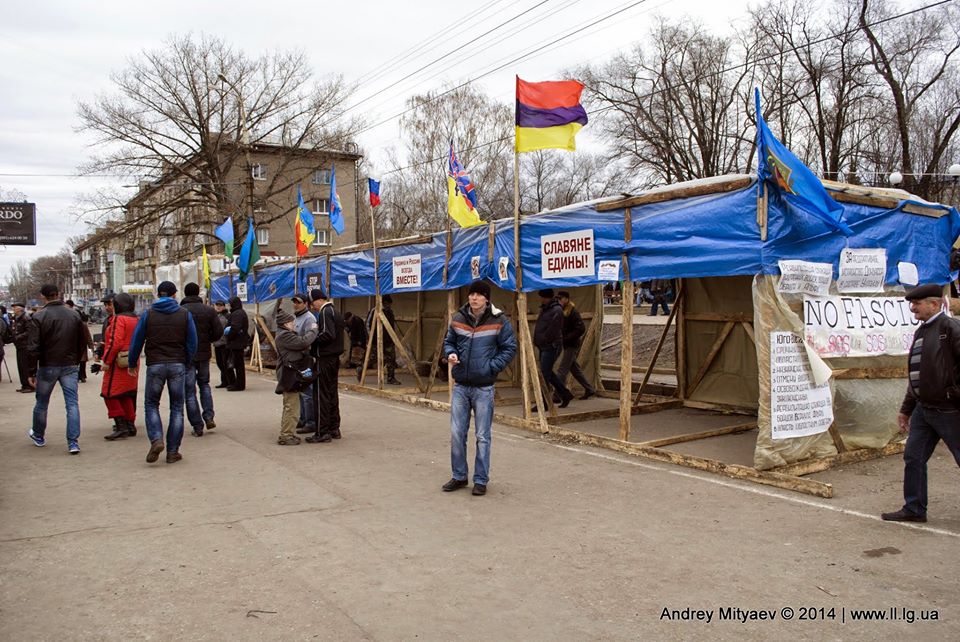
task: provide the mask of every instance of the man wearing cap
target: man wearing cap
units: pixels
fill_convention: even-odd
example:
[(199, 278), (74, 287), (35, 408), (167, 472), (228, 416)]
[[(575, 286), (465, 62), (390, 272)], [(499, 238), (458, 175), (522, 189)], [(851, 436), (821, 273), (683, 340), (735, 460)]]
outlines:
[(568, 390), (556, 374), (553, 369), (555, 363), (562, 352), (563, 336), (563, 308), (555, 297), (553, 289), (545, 289), (538, 292), (541, 299), (541, 307), (534, 330), (533, 342), (539, 351), (539, 364), (541, 372), (547, 384), (551, 386), (560, 399), (560, 407), (565, 408), (573, 398), (573, 394)]
[(960, 322), (943, 314), (943, 288), (937, 285), (921, 285), (909, 291), (905, 297), (910, 303), (910, 308), (920, 325), (915, 332), (908, 360), (908, 386), (897, 420), (901, 432), (908, 432), (904, 456), (903, 507), (898, 511), (881, 514), (882, 519), (888, 521), (927, 522), (927, 463), (941, 438), (960, 466), (960, 388), (958, 384), (958, 366), (960, 362)]
[(144, 406), (144, 416), (147, 433), (151, 443), (146, 459), (148, 463), (156, 462), (164, 448), (164, 433), (159, 407), (164, 387), (169, 391), (169, 417), (166, 435), (167, 463), (174, 463), (182, 459), (179, 449), (182, 441), (183, 431), (184, 387), (187, 367), (191, 365), (197, 349), (197, 333), (191, 313), (179, 305), (174, 298), (178, 288), (171, 282), (165, 281), (158, 285), (157, 292), (158, 298), (141, 316), (134, 330), (128, 358), (130, 375), (136, 375), (141, 351), (146, 351), (146, 376)]
[(338, 387), (339, 358), (343, 351), (344, 322), (323, 289), (313, 289), (311, 293), (311, 306), (318, 316), (318, 333), (313, 345), (313, 353), (316, 363), (317, 372), (315, 404), (316, 432), (304, 441), (310, 443), (322, 443), (341, 438)]
[(494, 385), (498, 375), (513, 359), (517, 350), (516, 338), (509, 320), (505, 314), (490, 303), (490, 285), (484, 281), (476, 281), (469, 287), (468, 302), (453, 315), (443, 346), (444, 358), (453, 365), (452, 372), (454, 383), (451, 411), (451, 456), (452, 478), (441, 487), (447, 493), (466, 486), (468, 482), (467, 443), (471, 410), (474, 417), (476, 448), (472, 494), (478, 496), (485, 494), (489, 478), (492, 418), (494, 406)]
[[(203, 302), (199, 295), (200, 289), (198, 283), (186, 283), (184, 290), (185, 296), (179, 304), (192, 315), (197, 335), (197, 349), (192, 363), (187, 366), (184, 385), (186, 414), (194, 436), (201, 437), (205, 429), (210, 430), (216, 428), (213, 397), (210, 385), (210, 362), (212, 354), (212, 343), (220, 339), (224, 331), (215, 309)], [(196, 396), (199, 387), (199, 404)]]
[(84, 325), (78, 313), (62, 303), (57, 285), (45, 284), (40, 291), (44, 304), (42, 309), (33, 314), (28, 324), (27, 350), (29, 354), (31, 370), (27, 383), (36, 389), (36, 400), (32, 418), (32, 427), (28, 435), (37, 447), (44, 446), (49, 400), (55, 385), (60, 384), (66, 407), (66, 436), (69, 453), (73, 455), (81, 452), (78, 442), (81, 430), (78, 397), (78, 376), (81, 357), (87, 351), (87, 336), (84, 331)]
[[(316, 339), (318, 330), (317, 319), (310, 309), (310, 299), (308, 295), (298, 293), (293, 296), (291, 300), (294, 312), (294, 332), (310, 346)], [(296, 432), (302, 434), (316, 433), (316, 424), (314, 399), (316, 392), (313, 384), (299, 392), (299, 417), (296, 428)]]
[(12, 303), (13, 314), (12, 321), (12, 327), (16, 352), (17, 368), (21, 386), (17, 391), (21, 393), (32, 393), (36, 390), (29, 382), (31, 367), (31, 361), (27, 347), (30, 316), (27, 312), (25, 304), (21, 302)]

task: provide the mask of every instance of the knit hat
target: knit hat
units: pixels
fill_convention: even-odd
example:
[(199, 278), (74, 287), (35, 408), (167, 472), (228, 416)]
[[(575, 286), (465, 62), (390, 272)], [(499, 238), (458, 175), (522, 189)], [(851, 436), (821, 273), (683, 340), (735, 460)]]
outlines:
[(491, 297), (491, 290), (490, 286), (486, 281), (478, 280), (472, 283), (469, 288), (468, 294), (478, 293), (482, 295), (489, 301)]
[(538, 295), (542, 298), (552, 299), (554, 296), (554, 290), (550, 288), (546, 288), (548, 289), (543, 289), (538, 291)]
[(200, 292), (200, 288), (198, 284), (192, 282), (185, 284), (184, 291), (185, 296), (198, 296)]
[(929, 298), (939, 298), (943, 296), (943, 289), (941, 286), (934, 284), (928, 284), (924, 285), (920, 285), (908, 291), (904, 298), (908, 301), (914, 301)]
[(276, 322), (278, 327), (282, 327), (288, 323), (296, 321), (292, 315), (281, 309), (277, 311), (276, 316)]
[(311, 301), (321, 300), (327, 300), (328, 298), (326, 292), (320, 288), (315, 289), (311, 290), (310, 297)]
[(159, 284), (157, 288), (157, 292), (158, 296), (172, 296), (177, 293), (177, 288), (172, 282), (168, 281), (164, 281)]

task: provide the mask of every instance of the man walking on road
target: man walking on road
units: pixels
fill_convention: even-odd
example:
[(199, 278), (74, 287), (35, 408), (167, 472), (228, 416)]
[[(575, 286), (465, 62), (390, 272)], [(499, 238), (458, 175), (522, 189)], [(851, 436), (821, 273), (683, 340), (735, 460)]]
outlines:
[(921, 322), (915, 333), (908, 360), (908, 387), (897, 419), (900, 431), (908, 433), (904, 456), (903, 507), (898, 511), (881, 514), (882, 520), (906, 522), (927, 522), (927, 463), (941, 438), (946, 444), (958, 465), (960, 465), (960, 393), (958, 371), (960, 363), (960, 322), (943, 314), (943, 293), (941, 285), (923, 285), (912, 289), (905, 296), (916, 319)]
[(316, 433), (304, 440), (309, 443), (322, 443), (341, 438), (338, 388), (339, 358), (343, 351), (343, 320), (323, 289), (313, 289), (311, 293), (312, 307), (318, 314), (318, 334), (313, 346), (318, 376), (316, 382)]
[(553, 289), (545, 289), (538, 292), (541, 299), (541, 308), (534, 330), (533, 342), (539, 351), (539, 364), (541, 372), (546, 382), (560, 398), (559, 407), (565, 408), (573, 398), (573, 394), (568, 390), (553, 369), (555, 363), (562, 352), (563, 336), (563, 308), (555, 297)]
[(77, 312), (66, 307), (60, 299), (57, 285), (47, 284), (42, 286), (41, 293), (45, 306), (32, 316), (28, 324), (27, 350), (31, 364), (31, 372), (27, 383), (36, 389), (36, 402), (33, 412), (32, 427), (28, 434), (35, 446), (44, 447), (49, 400), (55, 385), (59, 382), (64, 398), (66, 410), (66, 436), (69, 454), (79, 454), (80, 418), (78, 399), (78, 378), (81, 355), (87, 351), (87, 338), (82, 320)]
[(136, 373), (141, 351), (146, 351), (146, 377), (144, 407), (144, 414), (147, 433), (152, 445), (145, 459), (149, 463), (156, 462), (164, 448), (164, 432), (159, 410), (159, 403), (165, 386), (169, 396), (169, 417), (166, 436), (166, 463), (173, 463), (183, 458), (179, 451), (183, 434), (184, 386), (187, 368), (192, 362), (197, 349), (197, 334), (191, 313), (177, 304), (174, 298), (177, 290), (173, 283), (164, 280), (157, 288), (158, 298), (149, 309), (143, 312), (135, 329), (129, 352), (129, 370), (132, 377)]
[(557, 293), (558, 301), (563, 308), (562, 345), (562, 352), (556, 372), (560, 381), (566, 386), (567, 375), (572, 373), (575, 379), (584, 389), (584, 393), (580, 398), (584, 400), (596, 395), (596, 390), (586, 377), (581, 367), (577, 361), (577, 355), (586, 329), (582, 318), (574, 303), (570, 299), (570, 294), (564, 290)]
[(21, 386), (17, 391), (21, 393), (32, 393), (36, 390), (29, 382), (30, 375), (32, 368), (29, 353), (27, 346), (30, 321), (31, 316), (27, 312), (24, 303), (17, 302), (12, 304), (13, 313), (12, 322), (12, 329), (14, 337), (14, 343), (16, 350), (16, 363)]
[(467, 443), (471, 411), (474, 417), (476, 448), (472, 494), (478, 496), (485, 495), (489, 478), (490, 456), (495, 383), (498, 375), (514, 358), (517, 348), (514, 332), (507, 316), (490, 303), (490, 286), (484, 281), (476, 281), (470, 286), (467, 303), (454, 314), (444, 342), (443, 353), (448, 362), (453, 364), (452, 372), (454, 384), (451, 412), (451, 456), (452, 478), (441, 487), (444, 492), (451, 492), (468, 484)]
[[(212, 343), (222, 338), (223, 328), (215, 310), (203, 302), (199, 296), (200, 289), (198, 284), (190, 282), (183, 287), (185, 296), (179, 304), (192, 315), (197, 335), (197, 349), (192, 363), (187, 366), (184, 387), (186, 413), (194, 436), (201, 437), (205, 429), (210, 430), (216, 428), (213, 397), (210, 385), (210, 362), (212, 354)], [(199, 388), (199, 404), (197, 397), (197, 388)]]

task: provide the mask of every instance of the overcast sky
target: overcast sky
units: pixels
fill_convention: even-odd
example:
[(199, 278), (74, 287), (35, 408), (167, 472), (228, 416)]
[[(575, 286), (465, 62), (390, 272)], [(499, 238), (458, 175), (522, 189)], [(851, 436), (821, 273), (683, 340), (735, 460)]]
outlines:
[[(297, 2), (289, 0), (216, 2), (173, 0), (151, 4), (114, 1), (39, 0), (0, 2), (0, 96), (0, 191), (18, 190), (38, 206), (38, 246), (0, 246), (0, 281), (5, 282), (14, 262), (57, 252), (69, 237), (87, 229), (69, 214), (77, 195), (102, 187), (128, 185), (126, 179), (75, 177), (77, 169), (90, 153), (90, 140), (77, 132), (76, 103), (111, 90), (110, 76), (143, 51), (159, 48), (170, 35), (192, 32), (216, 36), (254, 56), (270, 50), (299, 48), (306, 53), (317, 76), (338, 72), (352, 83), (395, 60), (415, 45), (423, 45), (421, 52), (372, 82), (361, 82), (356, 101), (377, 93), (404, 76), (527, 9), (537, 8), (471, 46), (363, 104), (361, 108), (368, 122), (376, 122), (399, 113), (406, 98), (451, 83), (460, 83), (536, 48), (539, 52), (477, 81), (486, 92), (510, 105), (514, 100), (513, 74), (532, 80), (558, 79), (560, 69), (587, 62), (600, 62), (645, 36), (657, 16), (694, 16), (716, 31), (725, 31), (745, 19), (747, 1), (720, 2), (700, 0), (646, 0), (630, 7), (636, 0), (546, 0), (494, 0), (467, 4), (422, 0), (401, 4), (379, 0), (356, 2)], [(388, 169), (378, 151), (399, 143), (396, 119), (363, 134), (360, 141), (380, 170)], [(628, 6), (623, 12), (547, 48), (545, 44)]]

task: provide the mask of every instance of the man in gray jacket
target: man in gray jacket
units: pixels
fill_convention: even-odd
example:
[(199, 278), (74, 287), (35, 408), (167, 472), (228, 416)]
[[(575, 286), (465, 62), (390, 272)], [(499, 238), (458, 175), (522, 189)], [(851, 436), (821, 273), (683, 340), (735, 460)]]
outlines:
[[(291, 300), (294, 311), (294, 331), (297, 336), (311, 344), (315, 341), (318, 333), (318, 328), (316, 316), (310, 309), (310, 299), (306, 294), (298, 293), (293, 296)], [(300, 391), (299, 412), (299, 417), (296, 428), (297, 434), (311, 434), (316, 432), (315, 406), (314, 401), (315, 391), (312, 385)]]

